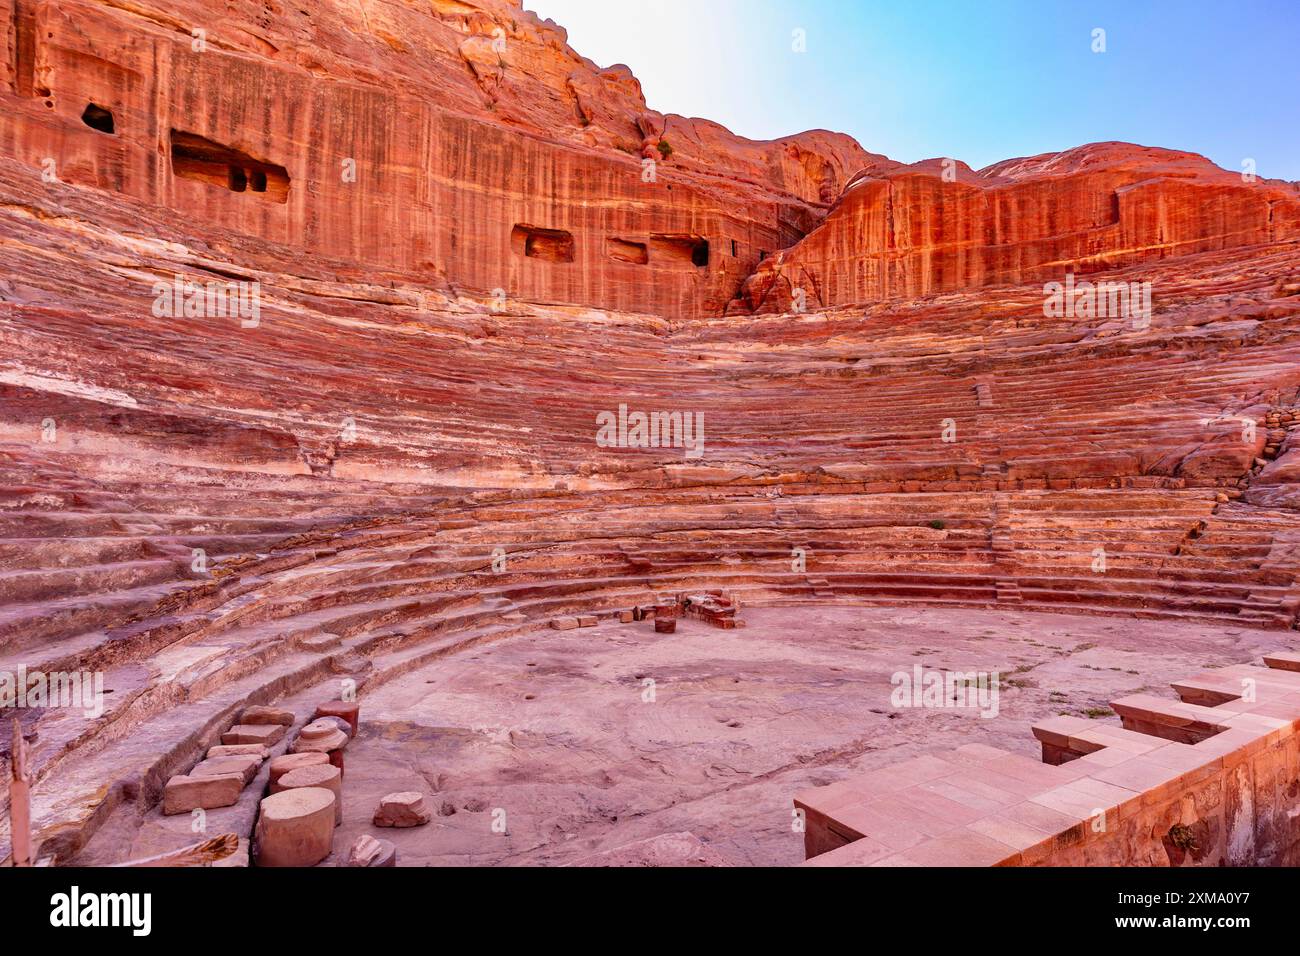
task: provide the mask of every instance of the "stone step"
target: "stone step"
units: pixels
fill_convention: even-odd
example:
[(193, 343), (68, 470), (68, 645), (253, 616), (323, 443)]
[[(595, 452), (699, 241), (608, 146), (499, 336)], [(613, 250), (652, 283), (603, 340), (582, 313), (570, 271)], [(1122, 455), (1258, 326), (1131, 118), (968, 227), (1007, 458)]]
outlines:
[(1276, 651), (1269, 654), (1264, 655), (1263, 660), (1267, 667), (1296, 672), (1300, 672), (1300, 652), (1292, 651)]

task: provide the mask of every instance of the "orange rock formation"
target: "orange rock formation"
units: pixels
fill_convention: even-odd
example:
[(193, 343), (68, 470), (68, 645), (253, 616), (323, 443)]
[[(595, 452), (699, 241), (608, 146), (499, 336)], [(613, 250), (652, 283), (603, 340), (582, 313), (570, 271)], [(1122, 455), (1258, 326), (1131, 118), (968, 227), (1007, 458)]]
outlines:
[(1227, 173), (1198, 155), (1117, 143), (1101, 143), (1029, 158), (1008, 160), (976, 172), (953, 160), (932, 160), (910, 166), (876, 167), (855, 176), (835, 208), (809, 236), (761, 264), (736, 304), (740, 310), (784, 311), (791, 307), (794, 290), (802, 290), (804, 307), (841, 306), (990, 285), (1058, 281), (1066, 272), (1089, 273), (1194, 253), (1283, 242), (1300, 238), (1300, 185)]
[[(442, 655), (535, 631), (554, 618), (604, 616), (720, 588), (744, 607), (818, 601), (1067, 611), (1254, 628), (1293, 628), (1300, 603), (1300, 196), (1294, 183), (1247, 182), (1192, 155), (1108, 143), (973, 171), (936, 162), (906, 168), (827, 131), (753, 143), (709, 122), (651, 111), (627, 68), (601, 69), (568, 48), (563, 30), (504, 0), (443, 0), (269, 7), (237, 4), (0, 0), (0, 574), (0, 668), (104, 670), (113, 692), (102, 715), (24, 710), (37, 856), (75, 860), (122, 807), (138, 803), (139, 855), (180, 847), (153, 806), (252, 707), (299, 695), (298, 720), (353, 680), (362, 694)], [(1093, 313), (1045, 316), (1043, 286), (1071, 272), (1153, 287), (1148, 321)], [(598, 422), (621, 411), (700, 420), (699, 448), (597, 443)], [(258, 284), (257, 314), (188, 309), (191, 285)], [(257, 810), (250, 785), (214, 813), (248, 836)], [(247, 739), (284, 749), (283, 724)], [(800, 288), (808, 311), (787, 311)]]
[(852, 175), (873, 159), (847, 136), (816, 131), (766, 144), (743, 140), (715, 124), (651, 111), (627, 67), (599, 68), (567, 47), (564, 30), (505, 1), (378, 5), (361, 24), (353, 4), (324, 0), (307, 11), (216, 13), (200, 0), (122, 7), (79, 0), (4, 0), (0, 14), (16, 42), (3, 48), (8, 85), (0, 131), (3, 152), (39, 169), (48, 158), (60, 182), (108, 190), (176, 211), (185, 221), (222, 226), (254, 241), (240, 244), (246, 268), (263, 267), (274, 256), (323, 257), (374, 275), (403, 273), (436, 288), (503, 289), (510, 297), (688, 316), (717, 312), (765, 254), (786, 247), (818, 221)]

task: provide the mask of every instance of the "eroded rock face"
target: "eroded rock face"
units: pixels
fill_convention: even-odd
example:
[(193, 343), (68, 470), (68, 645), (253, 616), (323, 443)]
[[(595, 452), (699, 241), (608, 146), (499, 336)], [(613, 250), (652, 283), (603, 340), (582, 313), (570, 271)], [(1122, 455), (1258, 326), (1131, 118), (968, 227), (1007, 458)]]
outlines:
[(428, 823), (433, 817), (428, 809), (423, 794), (416, 792), (399, 792), (387, 795), (382, 800), (373, 817), (373, 825), (378, 827), (399, 828), (417, 827)]
[(1291, 241), (1300, 238), (1300, 186), (1282, 181), (1257, 179), (1222, 170), (1195, 154), (1116, 143), (1098, 143), (1059, 153), (1005, 161), (976, 172), (950, 159), (874, 170), (855, 178), (823, 224), (790, 249), (765, 261), (747, 282), (732, 311), (787, 311), (797, 302), (807, 308), (875, 302), (981, 286), (1060, 281), (1067, 272), (1088, 273), (1186, 254)]
[[(787, 246), (815, 224), (843, 186), (871, 158), (847, 136), (816, 131), (765, 144), (741, 139), (716, 124), (648, 111), (639, 84), (626, 67), (599, 68), (567, 47), (562, 30), (505, 0), (430, 5), (380, 4), (361, 20), (354, 5), (334, 0), (267, 15), (213, 10), (199, 0), (131, 5), (130, 11), (83, 0), (0, 7), (0, 19), (21, 37), (0, 98), (0, 139), (6, 152), (67, 182), (121, 193), (257, 240), (246, 245), (245, 267), (257, 268), (267, 245), (367, 272), (416, 272), (427, 282), (536, 300), (687, 316), (718, 311), (765, 253)], [(671, 238), (688, 237), (708, 251), (694, 258), (680, 253)], [(561, 236), (565, 251), (555, 255), (530, 236)], [(645, 253), (629, 259), (621, 243)]]
[[(627, 68), (600, 69), (568, 49), (562, 30), (503, 2), (367, 3), (365, 24), (341, 1), (211, 22), (199, 0), (113, 7), (76, 0), (0, 4), (0, 57), (0, 665), (106, 671), (106, 714), (23, 712), (34, 772), (34, 845), (45, 858), (125, 860), (131, 848), (94, 846), (157, 803), (209, 807), (251, 836), (261, 783), (179, 776), (210, 749), (212, 760), (288, 748), (287, 729), (350, 681), (369, 694), (428, 655), (540, 631), (588, 647), (595, 621), (627, 616), (669, 654), (697, 622), (656, 639), (645, 612), (680, 594), (724, 588), (747, 608), (786, 601), (991, 607), (1189, 621), (1225, 629), (1292, 628), (1300, 607), (1300, 285), (1292, 186), (1244, 183), (1194, 157), (1106, 145), (975, 172), (901, 166), (825, 131), (752, 144), (714, 124), (649, 111)], [(1098, 315), (1045, 318), (1041, 282), (1066, 266), (1157, 286), (1150, 326)], [(192, 280), (260, 282), (261, 320), (156, 311), (154, 285)], [(595, 423), (618, 408), (702, 417), (702, 447), (599, 445)], [(266, 777), (375, 748), (349, 711), (320, 731), (322, 753), (271, 757)], [(315, 809), (285, 814), (288, 857), (315, 862), (330, 838)], [(174, 833), (152, 815), (136, 849), (152, 852), (192, 840), (179, 810)], [(777, 313), (796, 271), (807, 288), (817, 315)], [(652, 862), (680, 848), (652, 843), (618, 857)], [(721, 314), (766, 252), (741, 305), (756, 315)], [(385, 782), (358, 818), (390, 790), (424, 787), (421, 779)], [(642, 182), (642, 158), (656, 158), (657, 182)], [(476, 792), (463, 811), (494, 808)]]

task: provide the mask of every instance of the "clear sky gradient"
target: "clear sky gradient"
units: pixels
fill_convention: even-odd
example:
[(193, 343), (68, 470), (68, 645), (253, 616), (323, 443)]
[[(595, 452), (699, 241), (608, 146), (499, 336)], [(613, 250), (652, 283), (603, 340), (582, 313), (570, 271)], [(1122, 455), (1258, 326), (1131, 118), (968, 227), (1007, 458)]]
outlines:
[[(906, 162), (951, 155), (977, 169), (1002, 159), (1064, 149), (1089, 142), (1120, 140), (1203, 153), (1226, 169), (1240, 170), (1244, 159), (1253, 158), (1261, 176), (1300, 181), (1300, 0), (1094, 0), (652, 0), (524, 0), (525, 7), (566, 27), (573, 48), (603, 66), (626, 62), (640, 79), (652, 109), (713, 119), (745, 136), (765, 140), (817, 127), (850, 133), (867, 149)], [(792, 30), (806, 30), (807, 53), (792, 52)], [(1106, 30), (1106, 53), (1092, 53), (1094, 28)]]

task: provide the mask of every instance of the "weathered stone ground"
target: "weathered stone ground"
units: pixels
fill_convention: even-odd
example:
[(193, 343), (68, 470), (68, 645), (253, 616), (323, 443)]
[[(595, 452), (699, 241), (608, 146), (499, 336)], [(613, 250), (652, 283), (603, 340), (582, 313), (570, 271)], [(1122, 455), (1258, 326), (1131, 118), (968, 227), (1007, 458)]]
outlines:
[[(335, 863), (362, 832), (378, 832), (397, 843), (400, 865), (567, 864), (647, 838), (690, 831), (707, 847), (686, 840), (658, 841), (656, 854), (744, 865), (791, 865), (803, 860), (801, 837), (791, 830), (793, 793), (927, 752), (977, 741), (1037, 756), (1030, 723), (1054, 713), (1079, 714), (1118, 724), (1106, 708), (1108, 699), (1141, 691), (1172, 696), (1167, 684), (1197, 667), (1241, 662), (1293, 641), (1262, 630), (1018, 612), (836, 607), (746, 608), (747, 628), (727, 632), (682, 619), (674, 636), (657, 636), (649, 623), (616, 624), (563, 632), (545, 630), (443, 659), (377, 689), (363, 698), (361, 735), (347, 750), (344, 823), (336, 836)], [(934, 669), (999, 671), (1003, 678), (997, 718), (983, 719), (971, 710), (894, 710), (890, 675), (916, 665)], [(385, 792), (423, 789), (437, 813), (432, 824), (417, 829), (375, 831), (369, 817)], [(619, 862), (637, 862), (639, 848), (619, 856)], [(493, 832), (503, 810), (507, 833)], [(645, 700), (647, 679), (654, 681), (653, 701)]]
[[(598, 69), (514, 0), (356, 5), (323, 0), (271, 17), (231, 9), (208, 51), (165, 25), (206, 5), (53, 0), (6, 5), (20, 44), (1, 44), (0, 175), (0, 668), (104, 672), (105, 712), (24, 710), (38, 855), (62, 863), (116, 863), (190, 843), (193, 821), (157, 811), (159, 793), (253, 702), (290, 706), (300, 723), (347, 678), (362, 685), (365, 731), (349, 750), (343, 854), (385, 792), (421, 788), (445, 811), (431, 827), (395, 834), (405, 863), (796, 862), (789, 797), (800, 788), (968, 739), (1031, 752), (1030, 721), (1051, 713), (1100, 711), (1109, 698), (1293, 642), (1300, 598), (1300, 184), (1242, 178), (1195, 155), (1109, 142), (943, 177), (934, 160), (906, 167), (825, 130), (754, 143), (711, 123), (652, 111), (627, 68)], [(640, 626), (529, 633), (556, 615), (603, 613), (703, 586), (728, 589), (747, 604), (848, 598), (946, 610), (753, 609), (742, 633), (683, 628), (667, 640)], [(888, 710), (889, 675), (917, 664), (1010, 674), (1000, 717)], [(707, 443), (608, 446), (592, 425), (620, 408), (707, 418)], [(1145, 309), (1051, 309), (1046, 285), (1073, 273), (1155, 290)], [(258, 320), (213, 308), (159, 309), (157, 284), (255, 282)], [(234, 806), (208, 813), (205, 832), (251, 832), (261, 788), (255, 781)], [(0, 861), (9, 850), (8, 795), (0, 792)], [(236, 188), (243, 163), (274, 187)], [(366, 123), (303, 124), (316, 115), (371, 117)], [(355, 158), (361, 180), (338, 176), (338, 156)], [(1034, 607), (1102, 616), (1034, 617)]]

